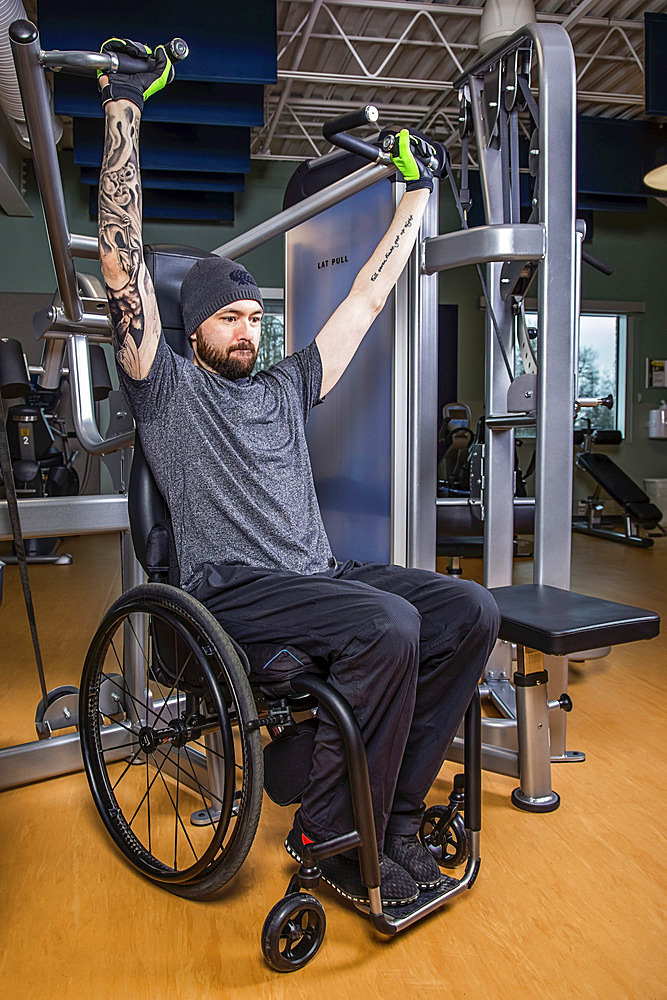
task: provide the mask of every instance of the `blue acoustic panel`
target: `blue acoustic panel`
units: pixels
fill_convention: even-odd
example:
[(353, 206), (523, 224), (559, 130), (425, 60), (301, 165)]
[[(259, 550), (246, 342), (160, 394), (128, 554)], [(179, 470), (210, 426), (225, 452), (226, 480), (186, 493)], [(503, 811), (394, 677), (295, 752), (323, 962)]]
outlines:
[[(142, 187), (146, 189), (156, 189), (205, 191), (223, 193), (243, 192), (245, 181), (243, 174), (222, 174), (191, 172), (187, 173), (167, 170), (141, 170)], [(82, 183), (96, 187), (99, 182), (99, 169), (92, 167), (82, 167), (80, 173)]]
[[(577, 120), (577, 185), (579, 194), (631, 199), (644, 198), (650, 193), (643, 183), (643, 175), (651, 156), (662, 143), (662, 130), (657, 124), (642, 120), (625, 120), (579, 116)], [(585, 207), (592, 207), (590, 201)]]
[[(263, 124), (263, 87), (259, 85), (248, 85), (224, 83), (207, 83), (177, 80), (150, 98), (145, 104), (142, 116), (142, 121), (171, 122), (186, 122), (190, 124), (221, 125), (249, 127)], [(96, 82), (87, 78), (55, 74), (55, 113), (77, 117), (104, 117)]]
[(158, 4), (141, 3), (136, 0), (117, 0), (112, 4), (92, 4), (86, 0), (39, 0), (38, 19), (42, 49), (96, 50), (109, 37), (126, 37), (154, 45), (180, 35), (190, 47), (190, 56), (178, 66), (178, 74), (182, 79), (255, 83), (272, 83), (276, 81), (276, 0), (245, 0), (241, 2), (199, 3), (184, 4), (178, 0), (163, 0)]
[[(248, 173), (250, 166), (250, 145), (249, 130), (241, 128), (146, 122), (141, 126), (141, 167), (147, 169), (225, 173)], [(81, 166), (101, 166), (104, 131), (103, 120), (82, 118), (74, 120), (74, 162)]]
[(644, 14), (645, 24), (645, 109), (647, 114), (653, 114), (661, 116), (667, 116), (667, 60), (664, 56), (667, 52), (667, 13), (647, 12)]
[[(143, 192), (143, 221), (156, 221), (173, 220), (197, 222), (233, 222), (234, 218), (233, 194), (215, 194), (208, 192), (193, 192), (152, 190)], [(91, 188), (89, 198), (89, 211), (92, 218), (97, 218), (97, 196), (95, 188)]]

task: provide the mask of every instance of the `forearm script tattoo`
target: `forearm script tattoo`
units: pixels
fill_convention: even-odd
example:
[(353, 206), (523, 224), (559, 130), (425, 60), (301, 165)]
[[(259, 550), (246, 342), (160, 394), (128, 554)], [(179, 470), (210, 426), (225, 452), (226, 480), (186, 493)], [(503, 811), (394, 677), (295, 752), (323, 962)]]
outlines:
[(410, 215), (405, 222), (399, 234), (395, 237), (394, 241), (384, 255), (384, 259), (370, 279), (372, 282), (377, 279), (394, 250), (398, 248), (401, 238), (405, 233), (407, 229), (411, 228), (414, 216)]
[(129, 374), (139, 378), (143, 356), (149, 348), (144, 339), (145, 330), (159, 330), (159, 320), (153, 289), (143, 260), (141, 226), (142, 205), (138, 153), (139, 113), (132, 107), (121, 105), (108, 113), (99, 189), (99, 228), (100, 254), (106, 283), (113, 329), (112, 339), (118, 360)]

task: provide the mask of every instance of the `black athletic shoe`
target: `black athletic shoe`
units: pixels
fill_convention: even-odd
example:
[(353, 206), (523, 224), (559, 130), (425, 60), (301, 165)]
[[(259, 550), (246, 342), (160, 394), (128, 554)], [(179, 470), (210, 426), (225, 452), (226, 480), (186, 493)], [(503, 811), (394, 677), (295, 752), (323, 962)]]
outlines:
[(385, 839), (384, 850), (386, 855), (399, 865), (409, 874), (420, 889), (429, 889), (436, 888), (443, 880), (443, 876), (435, 859), (421, 842), (416, 834), (406, 835), (392, 835), (386, 834)]
[[(337, 855), (330, 858), (322, 859), (318, 862), (323, 880), (340, 894), (355, 903), (368, 904), (369, 900), (367, 887), (362, 884), (358, 862), (342, 855)], [(384, 906), (403, 906), (418, 899), (419, 891), (413, 879), (397, 864), (385, 855), (380, 855), (381, 898)], [(284, 843), (286, 851), (297, 861), (301, 863), (303, 847), (302, 831), (297, 814), (293, 826)]]

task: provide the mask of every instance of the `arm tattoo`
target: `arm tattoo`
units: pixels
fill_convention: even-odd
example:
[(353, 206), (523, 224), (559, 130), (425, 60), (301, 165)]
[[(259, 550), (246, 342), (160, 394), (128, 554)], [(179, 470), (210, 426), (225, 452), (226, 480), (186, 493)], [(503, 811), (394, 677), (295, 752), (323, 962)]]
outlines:
[(399, 234), (395, 238), (393, 242), (385, 253), (384, 258), (378, 268), (370, 279), (373, 283), (378, 278), (388, 260), (394, 251), (399, 245), (401, 238), (407, 230), (412, 226), (413, 218), (411, 214), (404, 224)]
[(142, 202), (138, 155), (139, 113), (132, 107), (122, 106), (108, 113), (99, 188), (99, 225), (100, 257), (114, 262), (120, 288), (107, 286), (113, 330), (113, 344), (119, 361), (128, 373), (138, 376), (143, 352), (144, 333), (147, 325), (159, 329), (159, 319), (151, 282), (143, 259), (141, 225)]

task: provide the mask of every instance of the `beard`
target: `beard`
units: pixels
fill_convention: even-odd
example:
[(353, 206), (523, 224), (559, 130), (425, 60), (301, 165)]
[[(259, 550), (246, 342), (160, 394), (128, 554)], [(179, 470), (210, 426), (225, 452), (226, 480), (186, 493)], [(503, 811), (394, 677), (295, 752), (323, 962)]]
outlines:
[[(228, 380), (234, 381), (250, 375), (255, 364), (257, 356), (257, 349), (252, 342), (243, 340), (224, 350), (212, 347), (204, 337), (199, 328), (196, 335), (196, 342), (197, 352), (202, 361), (217, 373)], [(252, 353), (250, 357), (240, 356), (241, 351)]]

